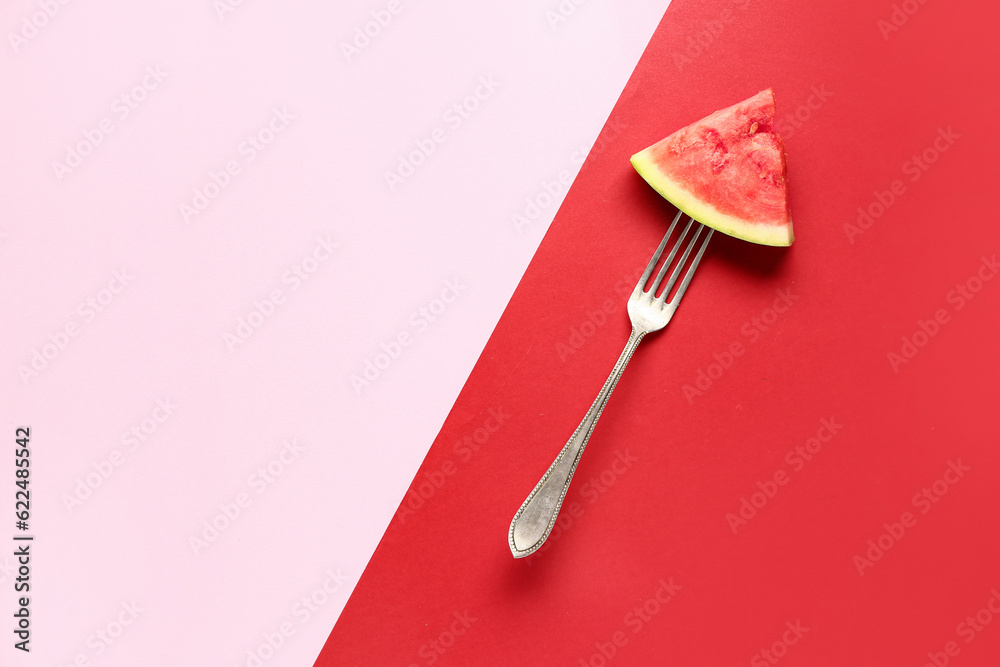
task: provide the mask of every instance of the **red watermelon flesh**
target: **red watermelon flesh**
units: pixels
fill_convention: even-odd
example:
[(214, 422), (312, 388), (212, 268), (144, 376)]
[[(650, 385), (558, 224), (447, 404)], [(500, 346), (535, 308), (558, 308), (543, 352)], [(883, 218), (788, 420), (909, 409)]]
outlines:
[(788, 205), (785, 155), (782, 139), (774, 130), (775, 105), (772, 89), (767, 89), (744, 101), (716, 112), (676, 132), (631, 157), (632, 165), (657, 191), (682, 211), (704, 224), (727, 234), (756, 243), (775, 246), (789, 246), (793, 240), (792, 223)]

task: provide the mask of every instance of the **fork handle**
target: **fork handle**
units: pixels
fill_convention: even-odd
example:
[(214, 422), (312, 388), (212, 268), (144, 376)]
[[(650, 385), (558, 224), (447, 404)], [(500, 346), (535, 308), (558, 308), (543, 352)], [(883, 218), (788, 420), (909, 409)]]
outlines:
[(647, 332), (638, 330), (633, 327), (628, 341), (612, 371), (589, 410), (571, 437), (515, 515), (509, 528), (508, 541), (514, 558), (521, 558), (529, 555), (540, 548), (551, 532), (585, 447), (604, 408), (631, 357)]

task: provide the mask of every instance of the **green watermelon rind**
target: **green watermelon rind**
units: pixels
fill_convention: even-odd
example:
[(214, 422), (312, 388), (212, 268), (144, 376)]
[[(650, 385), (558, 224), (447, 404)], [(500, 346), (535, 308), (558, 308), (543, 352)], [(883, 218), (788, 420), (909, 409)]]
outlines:
[(662, 196), (679, 209), (699, 222), (731, 236), (754, 243), (771, 246), (786, 247), (792, 244), (794, 237), (790, 218), (787, 224), (777, 225), (766, 223), (760, 223), (736, 217), (720, 211), (709, 203), (698, 197), (680, 183), (663, 172), (652, 158), (651, 147), (631, 156), (631, 162), (636, 171)]

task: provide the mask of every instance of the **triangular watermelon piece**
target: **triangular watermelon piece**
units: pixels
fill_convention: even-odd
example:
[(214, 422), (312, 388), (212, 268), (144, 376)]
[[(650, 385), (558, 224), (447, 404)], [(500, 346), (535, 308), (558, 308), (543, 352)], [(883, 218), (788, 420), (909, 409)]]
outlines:
[(771, 246), (789, 246), (794, 239), (788, 205), (785, 155), (782, 140), (774, 131), (775, 104), (772, 89), (767, 89), (744, 101), (716, 112), (676, 132), (631, 157), (631, 162), (642, 177), (675, 206), (703, 224), (740, 239)]

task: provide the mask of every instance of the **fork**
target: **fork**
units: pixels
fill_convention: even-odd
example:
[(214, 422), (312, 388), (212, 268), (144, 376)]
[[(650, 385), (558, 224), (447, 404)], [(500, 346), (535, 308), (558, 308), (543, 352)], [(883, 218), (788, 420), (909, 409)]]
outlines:
[[(670, 238), (682, 215), (679, 210), (628, 300), (627, 309), (632, 326), (629, 340), (602, 389), (574, 433), (516, 513), (509, 528), (508, 543), (514, 558), (522, 558), (537, 551), (549, 536), (569, 488), (570, 483), (594, 428), (625, 368), (639, 344), (647, 334), (664, 328), (673, 316), (705, 251), (714, 230), (707, 228), (690, 218), (681, 235), (670, 251), (655, 279), (648, 290), (643, 289), (661, 258)], [(658, 298), (656, 293), (667, 271), (687, 238), (687, 243), (680, 259)], [(683, 277), (675, 295), (668, 303), (666, 299), (683, 272)], [(682, 270), (696, 245), (698, 250), (687, 271)], [(688, 240), (688, 235), (693, 227), (695, 231)]]

